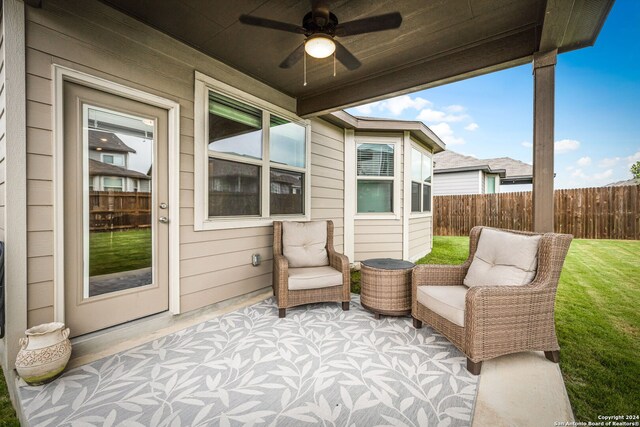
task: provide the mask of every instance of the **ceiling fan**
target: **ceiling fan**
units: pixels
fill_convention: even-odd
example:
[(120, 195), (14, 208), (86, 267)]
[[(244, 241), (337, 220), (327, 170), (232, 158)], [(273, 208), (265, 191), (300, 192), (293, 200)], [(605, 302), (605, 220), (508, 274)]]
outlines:
[(398, 28), (402, 22), (402, 17), (399, 12), (395, 12), (364, 18), (343, 23), (339, 23), (337, 16), (329, 11), (329, 0), (311, 0), (312, 10), (304, 16), (301, 27), (297, 25), (244, 14), (239, 17), (239, 21), (244, 24), (304, 35), (306, 37), (304, 42), (278, 65), (282, 68), (290, 68), (303, 58), (305, 52), (314, 58), (325, 58), (333, 54), (337, 60), (350, 70), (354, 70), (361, 66), (360, 61), (339, 42), (335, 37), (343, 37)]

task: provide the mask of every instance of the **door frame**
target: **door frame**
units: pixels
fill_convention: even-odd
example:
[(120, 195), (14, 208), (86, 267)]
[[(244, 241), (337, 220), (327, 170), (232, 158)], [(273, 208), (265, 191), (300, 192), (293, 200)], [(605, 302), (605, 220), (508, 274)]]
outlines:
[(53, 93), (53, 107), (54, 179), (53, 183), (54, 193), (54, 321), (65, 322), (64, 249), (65, 230), (64, 225), (64, 128), (64, 98), (63, 87), (65, 82), (72, 82), (111, 94), (162, 108), (168, 111), (168, 169), (169, 186), (168, 190), (169, 244), (168, 282), (169, 286), (169, 312), (175, 315), (180, 313), (179, 235), (180, 220), (179, 215), (180, 137), (180, 104), (174, 101), (57, 64), (52, 65)]

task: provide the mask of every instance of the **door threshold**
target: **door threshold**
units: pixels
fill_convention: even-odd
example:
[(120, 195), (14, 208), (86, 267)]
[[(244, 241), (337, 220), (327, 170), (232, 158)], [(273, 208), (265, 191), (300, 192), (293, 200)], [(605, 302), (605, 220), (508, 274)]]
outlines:
[(152, 315), (71, 339), (73, 351), (67, 369), (74, 368), (117, 353), (122, 352), (170, 334), (249, 305), (255, 304), (273, 295), (271, 287), (267, 287), (253, 292), (212, 304), (202, 308), (178, 315), (174, 315), (167, 311)]

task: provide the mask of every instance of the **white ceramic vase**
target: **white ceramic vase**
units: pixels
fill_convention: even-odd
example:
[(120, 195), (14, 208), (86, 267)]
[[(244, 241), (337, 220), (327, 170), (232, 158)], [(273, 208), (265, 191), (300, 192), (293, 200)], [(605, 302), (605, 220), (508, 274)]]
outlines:
[(16, 358), (16, 369), (21, 378), (30, 385), (39, 385), (47, 383), (61, 375), (69, 360), (72, 349), (71, 344), (68, 338), (70, 331), (63, 323), (56, 322), (39, 325), (29, 329), (25, 333), (26, 337), (20, 339), (21, 349)]

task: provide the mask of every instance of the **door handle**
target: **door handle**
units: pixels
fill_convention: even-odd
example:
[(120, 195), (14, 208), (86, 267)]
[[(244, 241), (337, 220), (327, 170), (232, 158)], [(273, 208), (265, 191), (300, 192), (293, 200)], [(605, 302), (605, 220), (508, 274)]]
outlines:
[(158, 218), (158, 221), (162, 223), (166, 223), (165, 224), (169, 222), (169, 219), (167, 218), (168, 217), (162, 216)]

